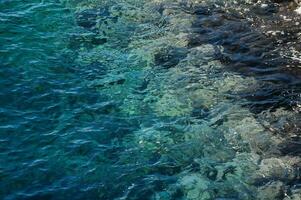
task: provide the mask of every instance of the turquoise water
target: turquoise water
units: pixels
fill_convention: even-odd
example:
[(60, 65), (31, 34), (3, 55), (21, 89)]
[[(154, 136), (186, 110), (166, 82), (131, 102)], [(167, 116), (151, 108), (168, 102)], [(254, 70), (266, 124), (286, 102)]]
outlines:
[[(301, 194), (300, 170), (301, 166), (300, 107), (300, 74), (298, 70), (299, 40), (300, 27), (296, 25), (289, 32), (291, 37), (286, 42), (283, 35), (269, 34), (273, 27), (261, 29), (247, 19), (261, 20), (265, 23), (271, 23), (266, 17), (276, 15), (244, 2), (225, 4), (221, 1), (206, 1), (199, 3), (194, 1), (92, 0), (61, 1), (55, 0), (1, 0), (0, 5), (0, 194), (0, 199), (132, 199), (175, 200), (292, 199), (297, 200)], [(232, 10), (234, 4), (246, 12), (241, 16)]]

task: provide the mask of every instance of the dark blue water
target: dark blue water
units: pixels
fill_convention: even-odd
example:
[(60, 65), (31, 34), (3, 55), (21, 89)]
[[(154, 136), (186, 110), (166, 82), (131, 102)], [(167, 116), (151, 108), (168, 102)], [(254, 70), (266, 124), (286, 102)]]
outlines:
[[(280, 20), (280, 15), (285, 13), (278, 4), (269, 4), (267, 11), (264, 6), (220, 1), (199, 3), (191, 1), (151, 1), (117, 0), (111, 1), (1, 0), (0, 5), (0, 199), (98, 199), (173, 200), (292, 199), (297, 200), (301, 194), (300, 170), (301, 166), (300, 107), (299, 36), (301, 27), (294, 22), (299, 20), (298, 15), (286, 14), (295, 18), (290, 21), (292, 27)], [(274, 27), (273, 20), (280, 23), (285, 34), (270, 34)], [(241, 13), (232, 10), (234, 5), (245, 12)], [(257, 23), (264, 23), (272, 25), (261, 27)]]

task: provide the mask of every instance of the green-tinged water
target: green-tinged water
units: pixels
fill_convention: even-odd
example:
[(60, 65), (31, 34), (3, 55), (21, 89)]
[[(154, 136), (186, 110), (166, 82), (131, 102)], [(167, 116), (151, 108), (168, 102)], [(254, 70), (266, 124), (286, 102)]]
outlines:
[[(90, 0), (1, 0), (0, 5), (0, 199), (10, 200), (17, 199), (54, 200), (58, 199), (147, 200), (300, 200), (301, 190), (300, 75), (298, 58), (301, 27), (293, 20), (286, 22), (293, 24), (286, 41), (283, 34), (274, 31), (270, 18), (277, 20), (276, 4), (268, 4), (272, 9), (245, 1), (232, 2), (179, 0)], [(237, 6), (241, 12), (232, 10), (233, 6)], [(256, 26), (259, 22), (270, 26)], [(284, 23), (280, 27), (290, 26)]]

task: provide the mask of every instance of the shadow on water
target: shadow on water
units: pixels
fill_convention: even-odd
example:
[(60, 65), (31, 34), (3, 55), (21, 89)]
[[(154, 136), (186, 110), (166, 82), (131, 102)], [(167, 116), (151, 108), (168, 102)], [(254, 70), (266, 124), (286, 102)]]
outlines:
[[(290, 28), (279, 25), (283, 20), (278, 19), (278, 29), (284, 29), (285, 33), (276, 37), (270, 37), (259, 30), (254, 24), (259, 23), (262, 19), (260, 15), (251, 16), (244, 13), (244, 15), (233, 10), (227, 11), (226, 8), (214, 7), (207, 7), (183, 8), (188, 12), (197, 17), (192, 26), (192, 30), (189, 34), (189, 46), (193, 47), (201, 45), (205, 43), (216, 45), (221, 47), (220, 52), (217, 56), (227, 66), (227, 70), (240, 73), (245, 76), (255, 77), (256, 79), (265, 83), (262, 88), (258, 89), (255, 93), (251, 93), (241, 94), (241, 97), (246, 98), (249, 102), (245, 105), (250, 108), (253, 112), (258, 113), (268, 109), (276, 109), (280, 107), (285, 107), (290, 110), (298, 103), (300, 91), (300, 72), (299, 67), (300, 63), (288, 58), (281, 56), (281, 50), (278, 45), (287, 46), (287, 48), (293, 44), (297, 47), (299, 42), (296, 36), (300, 32), (300, 28)], [(264, 13), (265, 17), (274, 19), (273, 10)], [(260, 18), (253, 21), (247, 20), (247, 17), (255, 17)], [(254, 12), (256, 8), (252, 8), (250, 12)], [(288, 33), (292, 37), (287, 37)], [(282, 44), (278, 44), (281, 39)], [(287, 41), (284, 41), (285, 37)]]

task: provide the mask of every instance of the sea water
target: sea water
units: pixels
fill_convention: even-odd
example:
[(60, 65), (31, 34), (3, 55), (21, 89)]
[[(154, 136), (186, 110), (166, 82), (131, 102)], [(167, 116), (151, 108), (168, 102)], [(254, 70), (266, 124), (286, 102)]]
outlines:
[[(5, 200), (18, 199), (96, 199), (175, 200), (290, 199), (299, 200), (301, 195), (300, 169), (301, 165), (300, 112), (300, 75), (298, 58), (300, 54), (300, 27), (296, 22), (299, 15), (285, 11), (277, 4), (268, 1), (266, 6), (249, 1), (226, 1), (118, 0), (1, 0), (0, 8), (0, 198)], [(292, 20), (283, 20), (283, 15), (287, 16)]]

